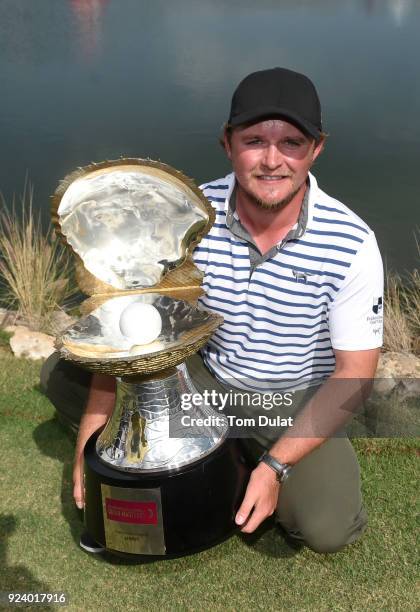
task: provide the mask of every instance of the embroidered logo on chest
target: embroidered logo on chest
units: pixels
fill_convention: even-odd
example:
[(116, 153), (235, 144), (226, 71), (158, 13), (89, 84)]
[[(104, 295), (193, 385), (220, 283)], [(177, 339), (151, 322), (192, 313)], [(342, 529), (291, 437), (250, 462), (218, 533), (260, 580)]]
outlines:
[(313, 276), (313, 273), (307, 272), (298, 271), (293, 269), (292, 272), (296, 282), (301, 282), (305, 284), (306, 284), (307, 280), (308, 277)]

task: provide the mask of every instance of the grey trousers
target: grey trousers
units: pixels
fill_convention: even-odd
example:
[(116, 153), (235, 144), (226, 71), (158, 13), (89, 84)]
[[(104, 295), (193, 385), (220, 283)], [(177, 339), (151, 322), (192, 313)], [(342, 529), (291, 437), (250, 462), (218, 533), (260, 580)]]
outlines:
[[(301, 543), (320, 553), (332, 553), (357, 540), (366, 528), (367, 518), (362, 503), (359, 466), (355, 452), (346, 436), (332, 438), (298, 462), (293, 468), (287, 480), (282, 484), (275, 519), (291, 541)], [(76, 432), (87, 401), (91, 379), (89, 372), (61, 359), (55, 353), (45, 362), (41, 372), (41, 385), (45, 393), (55, 407), (61, 420)], [(187, 360), (188, 370), (198, 392), (212, 388), (224, 393), (226, 389), (208, 372), (198, 354)], [(254, 439), (242, 439), (244, 453), (251, 465), (255, 465), (259, 457), (268, 445)]]

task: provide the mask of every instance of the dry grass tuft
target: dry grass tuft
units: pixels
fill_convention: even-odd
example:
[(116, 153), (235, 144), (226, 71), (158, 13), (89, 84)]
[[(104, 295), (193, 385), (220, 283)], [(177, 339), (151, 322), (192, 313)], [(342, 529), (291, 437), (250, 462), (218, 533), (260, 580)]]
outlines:
[[(413, 333), (414, 337), (417, 341), (420, 339), (420, 270), (417, 268), (410, 274), (407, 285), (407, 292), (405, 295), (405, 306), (407, 313), (407, 317)], [(417, 230), (416, 242), (418, 255), (420, 259), (420, 230)]]
[[(420, 353), (420, 272), (417, 268), (407, 276), (404, 283), (400, 276), (392, 272), (387, 272), (385, 293), (384, 324), (384, 348), (389, 351), (410, 352)], [(419, 229), (415, 236), (419, 258), (420, 256)]]
[(6, 207), (5, 200), (0, 198), (0, 278), (2, 285), (2, 300), (8, 307), (16, 309), (32, 330), (51, 331), (52, 315), (71, 291), (72, 266), (69, 257), (49, 227), (46, 233), (42, 230), (40, 215), (33, 212), (33, 190), (31, 186), (26, 185), (21, 200), (21, 212), (17, 212), (14, 203), (10, 212)]
[(411, 329), (404, 305), (406, 300), (400, 277), (394, 273), (387, 273), (384, 301), (384, 349), (388, 351), (406, 352), (410, 352), (412, 347), (412, 340)]

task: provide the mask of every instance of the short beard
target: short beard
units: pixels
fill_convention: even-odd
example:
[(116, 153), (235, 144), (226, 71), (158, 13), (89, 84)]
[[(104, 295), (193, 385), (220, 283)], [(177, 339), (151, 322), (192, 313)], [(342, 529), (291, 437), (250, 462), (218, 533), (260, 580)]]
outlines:
[(256, 206), (257, 207), (264, 210), (277, 211), (281, 210), (291, 202), (300, 190), (302, 186), (299, 186), (296, 190), (283, 199), (279, 201), (272, 203), (261, 200), (256, 198), (253, 195), (252, 198)]

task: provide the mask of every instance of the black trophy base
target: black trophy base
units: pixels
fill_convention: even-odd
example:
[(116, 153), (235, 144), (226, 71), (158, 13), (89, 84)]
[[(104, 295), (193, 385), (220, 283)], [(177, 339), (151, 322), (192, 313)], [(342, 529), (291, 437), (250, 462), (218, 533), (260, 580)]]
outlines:
[(146, 474), (139, 474), (120, 471), (104, 464), (98, 459), (95, 449), (97, 434), (93, 434), (85, 448), (85, 526), (92, 538), (104, 546), (106, 550), (114, 554), (136, 560), (146, 560), (178, 557), (194, 553), (220, 543), (236, 531), (234, 517), (243, 497), (249, 476), (249, 471), (242, 457), (238, 439), (227, 439), (209, 455), (190, 465), (173, 470)]

